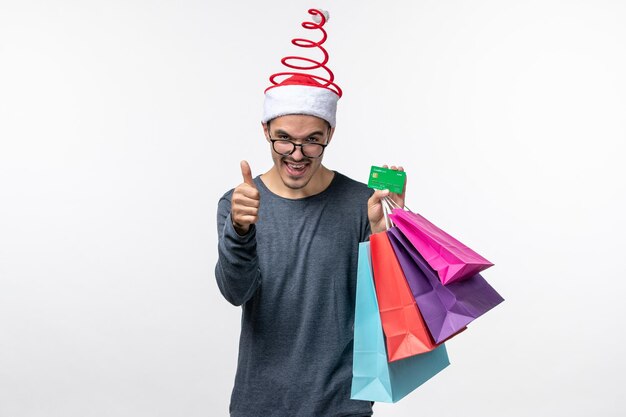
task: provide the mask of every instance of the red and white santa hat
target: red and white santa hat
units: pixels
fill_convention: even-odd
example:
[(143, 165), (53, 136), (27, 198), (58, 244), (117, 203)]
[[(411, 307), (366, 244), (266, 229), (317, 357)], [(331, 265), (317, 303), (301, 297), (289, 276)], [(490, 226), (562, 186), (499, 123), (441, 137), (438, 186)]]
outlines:
[[(326, 65), (330, 56), (322, 44), (327, 40), (327, 34), (323, 27), (329, 18), (328, 12), (316, 9), (311, 9), (307, 11), (312, 17), (313, 22), (307, 21), (302, 23), (302, 27), (311, 30), (319, 30), (322, 36), (319, 42), (301, 38), (292, 39), (292, 44), (304, 48), (316, 48), (323, 54), (323, 60), (317, 61), (311, 58), (292, 56), (284, 57), (281, 61), (283, 65), (295, 71), (280, 72), (272, 75), (269, 79), (272, 85), (265, 90), (265, 96), (262, 122), (265, 123), (279, 116), (297, 114), (312, 115), (327, 121), (332, 128), (336, 126), (336, 117), (337, 103), (342, 94), (342, 90), (334, 81), (334, 74)], [(323, 70), (322, 75), (317, 75), (310, 72), (316, 70)]]

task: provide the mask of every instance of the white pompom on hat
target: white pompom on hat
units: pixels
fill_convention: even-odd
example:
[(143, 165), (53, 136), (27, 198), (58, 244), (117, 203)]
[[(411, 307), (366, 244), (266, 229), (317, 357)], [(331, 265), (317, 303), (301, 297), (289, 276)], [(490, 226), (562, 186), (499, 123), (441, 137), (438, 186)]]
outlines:
[[(328, 11), (320, 9), (316, 9), (324, 16), (326, 22), (328, 21), (330, 17)], [(320, 15), (316, 14), (312, 15), (312, 18), (315, 23), (321, 23), (321, 19)]]
[[(303, 22), (302, 27), (321, 31), (323, 36), (319, 41), (297, 38), (292, 40), (292, 44), (305, 48), (318, 48), (325, 58), (320, 62), (309, 58), (294, 56), (285, 57), (281, 61), (285, 66), (298, 72), (290, 71), (273, 74), (270, 78), (272, 85), (265, 90), (265, 95), (262, 122), (265, 123), (277, 117), (294, 114), (312, 115), (327, 121), (331, 127), (335, 127), (337, 103), (342, 94), (341, 88), (334, 83), (334, 73), (326, 66), (329, 57), (327, 52), (322, 45), (326, 40), (327, 35), (323, 27), (329, 17), (328, 12), (310, 8), (309, 13), (312, 17), (314, 22)], [(326, 77), (300, 72), (321, 69), (326, 72)], [(276, 78), (284, 78), (279, 83)]]

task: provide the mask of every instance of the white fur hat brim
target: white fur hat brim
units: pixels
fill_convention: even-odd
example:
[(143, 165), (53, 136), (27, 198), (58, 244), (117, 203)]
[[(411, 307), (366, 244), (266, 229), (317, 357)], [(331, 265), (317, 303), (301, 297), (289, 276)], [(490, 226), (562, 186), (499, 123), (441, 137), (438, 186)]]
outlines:
[(335, 127), (336, 123), (336, 112), (339, 95), (327, 88), (321, 87), (302, 85), (280, 85), (275, 87), (268, 89), (265, 94), (263, 114), (262, 122), (265, 123), (277, 117), (288, 115), (301, 114), (315, 116), (327, 121), (331, 127)]

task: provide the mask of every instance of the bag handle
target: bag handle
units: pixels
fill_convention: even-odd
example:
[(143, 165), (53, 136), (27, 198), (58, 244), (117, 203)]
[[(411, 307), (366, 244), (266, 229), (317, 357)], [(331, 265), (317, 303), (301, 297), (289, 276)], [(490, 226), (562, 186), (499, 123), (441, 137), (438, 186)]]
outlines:
[(390, 214), (394, 208), (396, 208), (408, 211), (412, 213), (413, 213), (413, 211), (405, 205), (404, 207), (401, 206), (391, 198), (388, 196), (384, 196), (381, 201), (385, 201), (390, 209), (389, 212)]
[(381, 205), (383, 210), (383, 213), (385, 220), (386, 229), (389, 230), (390, 228), (395, 226), (395, 225), (392, 220), (391, 221), (390, 215), (392, 212), (392, 207), (389, 201), (390, 200), (388, 197), (384, 197), (379, 201), (381, 201)]

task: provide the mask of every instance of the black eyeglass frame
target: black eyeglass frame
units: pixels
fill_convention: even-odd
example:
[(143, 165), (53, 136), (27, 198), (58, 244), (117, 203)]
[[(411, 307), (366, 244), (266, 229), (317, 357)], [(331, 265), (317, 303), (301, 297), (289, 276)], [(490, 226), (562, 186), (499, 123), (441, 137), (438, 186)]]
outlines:
[[(324, 144), (318, 143), (309, 143), (297, 144), (290, 140), (286, 139), (277, 139), (269, 138), (269, 140), (272, 144), (272, 148), (278, 155), (285, 156), (292, 155), (295, 151), (297, 147), (300, 147), (300, 150), (303, 155), (308, 158), (320, 158), (324, 153), (325, 149), (328, 145), (328, 143)], [(307, 155), (304, 151), (304, 145), (313, 145), (322, 147), (322, 152), (317, 156), (311, 156)], [(285, 142), (290, 143), (293, 147), (292, 152), (284, 153), (278, 152), (275, 147), (275, 142)]]

